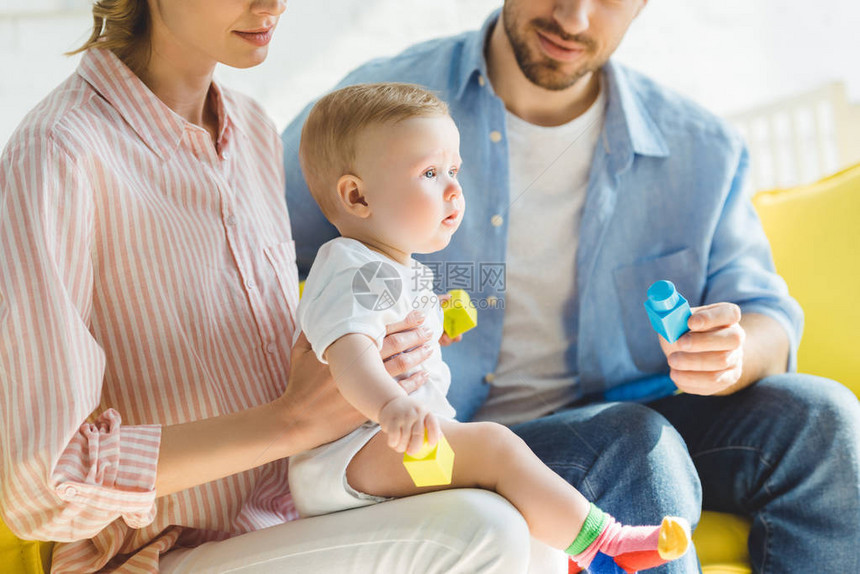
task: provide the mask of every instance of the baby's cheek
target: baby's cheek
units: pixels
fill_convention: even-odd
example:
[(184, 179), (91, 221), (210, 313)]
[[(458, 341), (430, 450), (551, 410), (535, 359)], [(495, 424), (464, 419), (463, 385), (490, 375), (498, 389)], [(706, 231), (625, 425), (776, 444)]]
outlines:
[(413, 226), (422, 227), (430, 226), (434, 221), (442, 219), (439, 212), (439, 208), (436, 202), (429, 198), (416, 198), (411, 203), (407, 211), (407, 218)]

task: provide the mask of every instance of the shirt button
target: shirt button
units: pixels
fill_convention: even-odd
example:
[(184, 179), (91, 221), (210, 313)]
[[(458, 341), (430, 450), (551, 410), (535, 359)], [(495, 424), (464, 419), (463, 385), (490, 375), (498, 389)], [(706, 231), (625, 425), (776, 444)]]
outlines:
[(492, 216), (490, 221), (492, 226), (497, 227), (501, 226), (503, 222), (503, 218), (501, 215), (497, 214)]
[(488, 296), (486, 300), (488, 306), (491, 307), (495, 307), (497, 303), (497, 297), (495, 296)]
[(69, 497), (73, 497), (77, 495), (77, 491), (75, 487), (72, 486), (68, 486), (64, 488), (64, 494)]
[(483, 87), (485, 84), (486, 83), (484, 78), (483, 75), (479, 74), (477, 79), (479, 86)]
[(494, 373), (489, 373), (485, 375), (484, 380), (486, 383), (491, 384), (495, 381), (495, 377)]
[(254, 281), (252, 280), (248, 280), (246, 283), (246, 287), (249, 289), (253, 289), (255, 286), (256, 285)]
[(274, 354), (277, 350), (277, 345), (274, 343), (269, 343), (266, 347), (266, 351), (271, 354)]
[(502, 134), (498, 131), (493, 131), (489, 133), (489, 138), (491, 142), (496, 143), (500, 142), (502, 138)]
[(236, 217), (232, 215), (231, 215), (227, 217), (226, 222), (227, 226), (232, 226), (236, 225), (237, 221)]
[(226, 161), (229, 160), (230, 156), (229, 152), (225, 152), (227, 151), (223, 152), (222, 152), (221, 156), (222, 160)]

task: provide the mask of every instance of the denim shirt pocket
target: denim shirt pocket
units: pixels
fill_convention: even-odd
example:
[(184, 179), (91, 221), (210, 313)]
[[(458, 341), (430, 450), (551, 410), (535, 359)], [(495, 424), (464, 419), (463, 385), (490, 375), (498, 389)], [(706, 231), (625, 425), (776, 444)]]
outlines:
[(297, 319), (296, 315), (299, 298), (298, 277), (296, 261), (295, 241), (290, 240), (263, 248), (267, 260), (272, 267), (277, 279), (286, 307), (287, 316), (295, 335), (295, 328)]
[(657, 333), (652, 328), (644, 306), (648, 287), (657, 280), (668, 280), (674, 283), (677, 289), (688, 301), (691, 307), (699, 305), (702, 298), (702, 290), (703, 282), (700, 262), (692, 248), (685, 248), (664, 255), (642, 259), (613, 270), (613, 277), (621, 311), (626, 341), (630, 354), (637, 369), (644, 373), (655, 373), (667, 371), (666, 359), (660, 347)]

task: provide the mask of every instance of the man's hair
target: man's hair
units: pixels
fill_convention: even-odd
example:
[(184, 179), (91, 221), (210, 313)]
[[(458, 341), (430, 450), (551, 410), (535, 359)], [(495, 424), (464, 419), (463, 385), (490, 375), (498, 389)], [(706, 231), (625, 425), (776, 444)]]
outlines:
[(336, 183), (342, 175), (353, 173), (357, 142), (362, 131), (372, 126), (388, 123), (392, 124), (412, 117), (429, 117), (449, 114), (447, 105), (434, 94), (415, 84), (393, 83), (356, 84), (331, 92), (320, 99), (313, 107), (302, 129), (299, 157), (302, 170), (311, 193), (328, 219), (332, 221), (337, 212)]

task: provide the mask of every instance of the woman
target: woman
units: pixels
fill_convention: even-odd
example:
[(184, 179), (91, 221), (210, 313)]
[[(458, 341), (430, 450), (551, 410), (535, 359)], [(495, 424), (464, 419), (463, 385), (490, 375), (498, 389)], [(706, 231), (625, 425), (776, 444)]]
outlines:
[[(363, 421), (337, 394), (327, 369), (316, 361), (303, 335), (292, 348), (297, 290), (294, 250), (283, 196), (280, 139), (259, 105), (212, 82), (216, 62), (244, 68), (261, 63), (285, 3), (273, 0), (103, 0), (94, 6), (94, 28), (78, 70), (28, 115), (5, 148), (0, 165), (0, 401), (2, 468), (0, 497), (3, 519), (21, 537), (55, 540), (54, 572), (255, 570), (294, 571), (514, 571), (524, 569), (528, 540), (523, 520), (509, 506), (487, 493), (464, 491), (428, 495), (334, 516), (297, 522), (287, 489), (286, 457), (337, 438)], [(385, 359), (427, 341), (416, 318), (391, 327), (382, 354)], [(421, 348), (386, 362), (391, 373), (398, 374), (427, 358)], [(403, 382), (408, 391), (424, 383), (417, 375)]]

